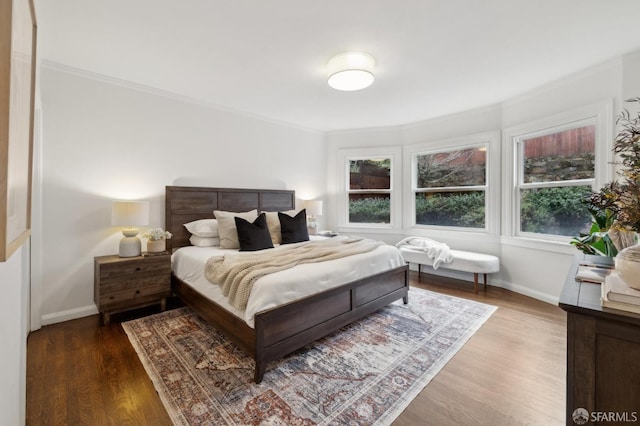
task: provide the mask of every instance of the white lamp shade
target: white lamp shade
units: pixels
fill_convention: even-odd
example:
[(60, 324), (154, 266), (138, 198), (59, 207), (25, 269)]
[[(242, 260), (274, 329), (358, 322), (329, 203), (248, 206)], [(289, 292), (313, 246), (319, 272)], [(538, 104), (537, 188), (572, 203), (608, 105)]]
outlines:
[(371, 55), (359, 52), (351, 52), (338, 55), (332, 58), (327, 65), (328, 85), (336, 90), (347, 91), (353, 91), (363, 89), (372, 84), (375, 78), (374, 76), (375, 60)]
[(320, 200), (307, 200), (304, 204), (306, 210), (306, 214), (309, 216), (321, 216), (322, 214), (323, 206), (323, 202)]
[(113, 201), (112, 208), (112, 226), (118, 226), (131, 227), (148, 225), (149, 221), (149, 201)]

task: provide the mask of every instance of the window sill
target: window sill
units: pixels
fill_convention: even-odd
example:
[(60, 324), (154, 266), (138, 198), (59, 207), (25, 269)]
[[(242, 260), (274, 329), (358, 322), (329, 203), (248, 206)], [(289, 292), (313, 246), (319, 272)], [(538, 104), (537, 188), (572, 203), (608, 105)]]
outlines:
[(402, 234), (402, 230), (397, 228), (393, 228), (389, 226), (380, 226), (370, 225), (356, 226), (350, 225), (352, 226), (339, 226), (337, 231), (341, 234), (359, 233), (364, 234)]
[(484, 244), (499, 244), (505, 246), (519, 247), (547, 252), (571, 255), (579, 253), (578, 249), (567, 241), (556, 241), (522, 237), (509, 237), (480, 232), (471, 232), (467, 231), (459, 232), (454, 232), (450, 230), (430, 230), (414, 228), (406, 228), (406, 229), (386, 227), (362, 226), (343, 226), (338, 228), (338, 233), (342, 235), (356, 234), (373, 235), (371, 234), (386, 235), (392, 235), (398, 238), (402, 238), (406, 236), (422, 236), (434, 239), (440, 241), (447, 241), (451, 243), (458, 241), (466, 243), (480, 241)]
[(501, 244), (508, 246), (513, 246), (549, 252), (572, 255), (579, 253), (579, 250), (568, 242), (560, 241), (555, 241), (521, 237), (505, 237), (504, 235), (501, 239)]

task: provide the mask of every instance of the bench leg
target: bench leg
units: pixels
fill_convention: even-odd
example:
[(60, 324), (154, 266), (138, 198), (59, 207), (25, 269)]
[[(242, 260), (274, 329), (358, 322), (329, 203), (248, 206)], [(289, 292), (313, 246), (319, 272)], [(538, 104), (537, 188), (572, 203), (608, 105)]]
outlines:
[(418, 263), (418, 280), (420, 283), (421, 279), (421, 265), (422, 264)]
[(474, 293), (478, 294), (477, 293), (478, 281), (478, 273), (474, 273)]
[(488, 274), (485, 273), (484, 276), (484, 291), (486, 292), (488, 280)]

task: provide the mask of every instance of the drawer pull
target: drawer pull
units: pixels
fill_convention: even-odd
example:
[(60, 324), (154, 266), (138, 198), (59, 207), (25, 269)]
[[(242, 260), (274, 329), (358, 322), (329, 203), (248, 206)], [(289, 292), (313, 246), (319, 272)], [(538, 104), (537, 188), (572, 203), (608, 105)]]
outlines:
[(114, 296), (110, 296), (109, 299), (112, 300), (114, 299)]
[(142, 268), (138, 267), (137, 266), (136, 271), (140, 271), (141, 269)]
[(136, 294), (140, 294), (140, 290), (136, 290)]

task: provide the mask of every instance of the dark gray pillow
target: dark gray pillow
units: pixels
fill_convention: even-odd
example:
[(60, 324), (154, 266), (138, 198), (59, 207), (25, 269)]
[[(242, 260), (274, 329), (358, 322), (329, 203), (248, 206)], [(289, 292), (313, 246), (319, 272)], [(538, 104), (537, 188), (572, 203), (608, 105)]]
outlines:
[(240, 217), (234, 217), (237, 230), (239, 243), (240, 247), (240, 251), (256, 251), (271, 248), (273, 248), (273, 246), (266, 219), (266, 215), (263, 213), (252, 223)]
[(281, 228), (281, 244), (297, 243), (298, 242), (309, 241), (306, 218), (306, 209), (303, 209), (293, 217), (290, 216), (281, 212), (278, 212)]

